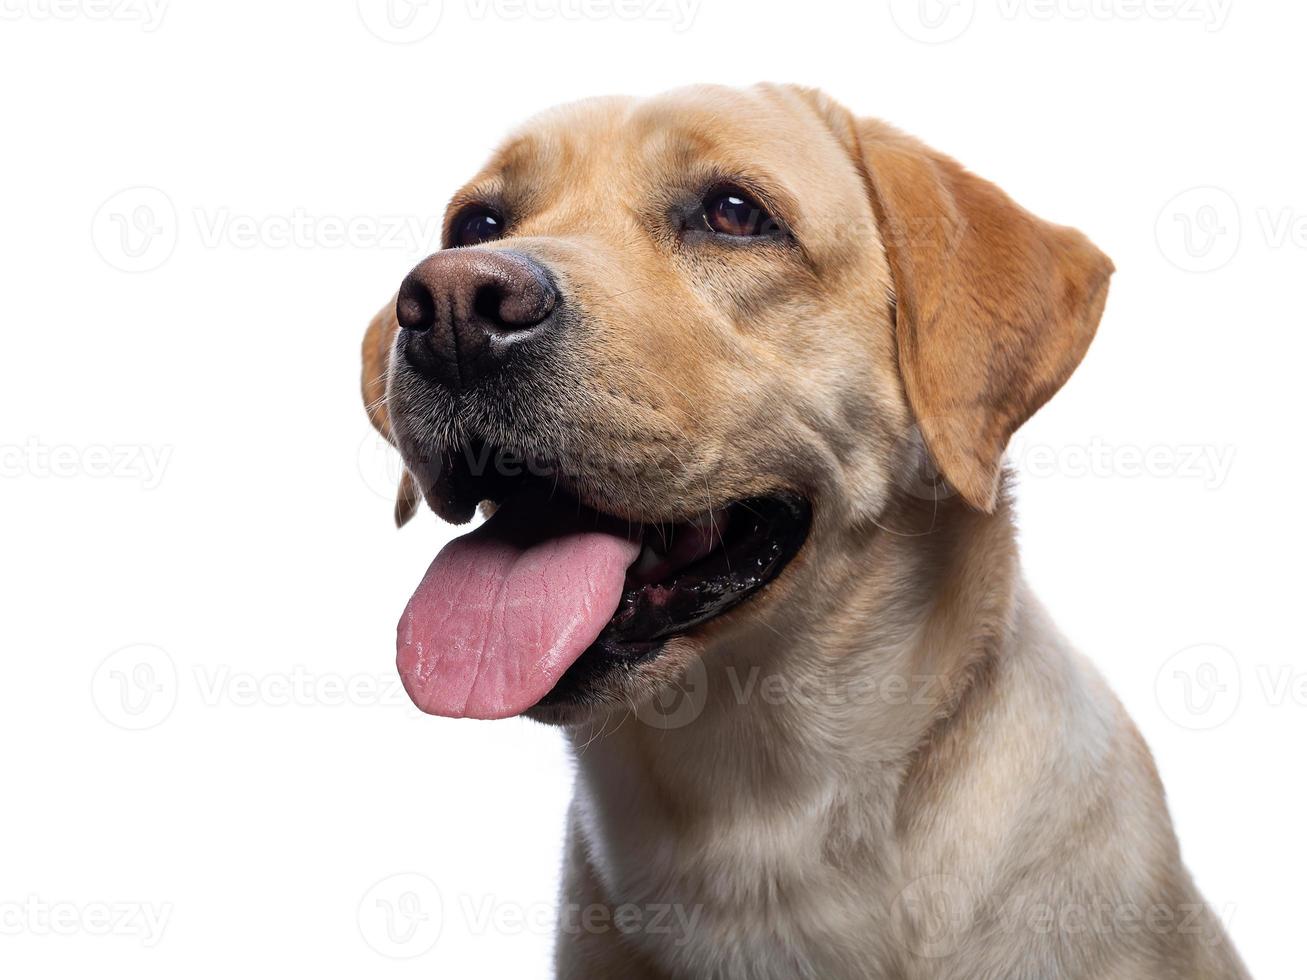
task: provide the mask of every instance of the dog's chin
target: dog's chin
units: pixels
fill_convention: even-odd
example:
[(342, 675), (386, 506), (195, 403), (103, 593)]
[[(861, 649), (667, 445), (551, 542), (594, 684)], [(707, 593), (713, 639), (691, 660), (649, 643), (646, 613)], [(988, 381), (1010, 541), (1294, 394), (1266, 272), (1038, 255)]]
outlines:
[(615, 713), (639, 712), (671, 685), (679, 684), (694, 662), (709, 653), (713, 643), (708, 635), (717, 632), (717, 620), (685, 635), (673, 637), (641, 650), (597, 643), (587, 650), (549, 694), (524, 713), (523, 717), (551, 726), (578, 727), (601, 723)]
[(671, 503), (655, 516), (613, 509), (610, 495), (584, 494), (582, 482), (537, 462), (504, 465), (504, 450), (477, 444), (446, 455), (438, 472), (423, 480), (425, 497), (440, 516), (454, 522), (465, 522), (478, 506), (488, 513), (511, 499), (514, 520), (542, 527), (559, 508), (559, 496), (581, 524), (629, 535), (641, 542), (640, 554), (627, 570), (616, 608), (595, 638), (538, 700), (521, 712), (526, 717), (549, 725), (580, 725), (615, 711), (636, 708), (679, 677), (696, 658), (706, 653), (739, 612), (754, 610), (769, 599), (766, 593), (807, 541), (812, 511), (806, 498), (787, 488), (751, 494), (708, 512), (681, 514)]

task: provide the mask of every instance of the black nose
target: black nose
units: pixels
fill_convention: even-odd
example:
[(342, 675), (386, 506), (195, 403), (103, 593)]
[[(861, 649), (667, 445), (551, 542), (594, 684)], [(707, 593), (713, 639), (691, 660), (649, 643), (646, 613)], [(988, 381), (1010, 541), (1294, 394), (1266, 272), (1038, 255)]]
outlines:
[(427, 377), (452, 389), (465, 388), (500, 368), (515, 342), (538, 330), (546, 329), (560, 299), (547, 270), (526, 256), (508, 251), (469, 248), (445, 250), (431, 255), (416, 266), (402, 282), (397, 299), (396, 310), (404, 352), (410, 363)]

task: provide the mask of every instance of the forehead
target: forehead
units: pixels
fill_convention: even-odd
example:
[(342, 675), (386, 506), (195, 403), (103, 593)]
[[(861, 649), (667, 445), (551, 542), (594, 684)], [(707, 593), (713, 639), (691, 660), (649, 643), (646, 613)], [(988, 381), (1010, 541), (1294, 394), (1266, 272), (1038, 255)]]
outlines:
[(797, 94), (779, 89), (738, 90), (697, 86), (646, 99), (619, 97), (589, 100), (558, 107), (534, 117), (512, 134), (491, 159), (474, 183), (499, 185), (495, 189), (557, 195), (565, 188), (630, 187), (632, 181), (656, 185), (695, 178), (705, 173), (752, 178), (810, 207), (825, 197), (860, 192), (860, 179), (847, 153), (817, 114)]

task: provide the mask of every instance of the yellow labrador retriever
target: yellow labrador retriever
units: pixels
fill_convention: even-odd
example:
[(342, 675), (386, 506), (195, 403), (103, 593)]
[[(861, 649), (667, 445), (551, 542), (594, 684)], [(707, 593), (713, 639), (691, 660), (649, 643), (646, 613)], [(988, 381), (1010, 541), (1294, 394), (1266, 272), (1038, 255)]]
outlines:
[(1062, 638), (1021, 578), (1001, 457), (1011, 434), (1069, 378), (1096, 331), (1113, 266), (1080, 232), (1041, 221), (950, 159), (809, 89), (765, 85), (747, 91), (695, 87), (648, 100), (602, 99), (550, 111), (518, 130), (449, 204), (442, 250), (419, 263), (367, 330), (363, 391), (372, 421), (400, 450), (407, 465), (395, 516), (402, 525), (423, 498), (446, 521), (467, 522), (480, 505), (489, 519), (437, 555), (398, 624), (398, 666), (409, 694), (424, 711), (454, 717), (526, 716), (565, 727), (578, 759), (555, 964), (561, 978), (1208, 978), (1247, 975), (1182, 865), (1151, 754), (1102, 679)]

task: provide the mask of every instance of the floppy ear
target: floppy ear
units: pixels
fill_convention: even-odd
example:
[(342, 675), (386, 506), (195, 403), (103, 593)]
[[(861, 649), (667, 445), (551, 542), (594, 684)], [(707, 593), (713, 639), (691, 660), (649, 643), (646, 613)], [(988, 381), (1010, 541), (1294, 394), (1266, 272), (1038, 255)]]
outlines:
[(1084, 356), (1103, 311), (1113, 263), (1076, 230), (1044, 222), (1015, 204), (997, 187), (973, 175), (951, 159), (879, 122), (856, 120), (851, 123), (894, 282), (898, 358), (907, 396), (926, 445), (943, 477), (973, 506), (988, 513), (994, 508), (999, 488), (1002, 455), (1012, 434), (1061, 387)]
[[(386, 397), (386, 390), (390, 353), (393, 348), (398, 327), (393, 299), (372, 320), (366, 332), (362, 347), (362, 391), (365, 408), (374, 427), (393, 445), (395, 441), (391, 426)], [(406, 468), (401, 478), (394, 510), (395, 525), (402, 527), (415, 514), (420, 498), (416, 482)]]

